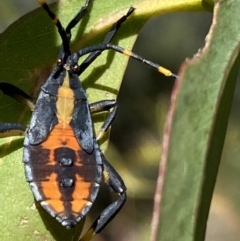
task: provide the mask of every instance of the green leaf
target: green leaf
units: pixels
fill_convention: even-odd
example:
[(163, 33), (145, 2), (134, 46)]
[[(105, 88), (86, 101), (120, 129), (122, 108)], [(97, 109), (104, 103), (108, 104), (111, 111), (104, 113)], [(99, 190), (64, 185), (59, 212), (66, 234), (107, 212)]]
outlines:
[(160, 209), (160, 217), (158, 218), (159, 213), (155, 212), (155, 220), (159, 220), (160, 226), (158, 232), (154, 233), (155, 237), (158, 235), (158, 240), (165, 241), (170, 241), (174, 240), (183, 241), (200, 241), (204, 240), (207, 218), (213, 190), (215, 183), (227, 125), (239, 64), (240, 34), (240, 16), (239, 14), (240, 0), (233, 0), (231, 1), (220, 1), (215, 5), (213, 22), (211, 28), (207, 37), (205, 46), (192, 60), (186, 61), (181, 68), (178, 80), (176, 84), (172, 95), (171, 106), (168, 114), (163, 143), (163, 152), (159, 174), (158, 187), (158, 196), (160, 200), (156, 198), (155, 209)]
[[(5, 138), (0, 141), (1, 148), (0, 171), (0, 188), (1, 192), (0, 199), (1, 206), (0, 225), (3, 229), (0, 236), (2, 241), (17, 240), (66, 240), (77, 240), (82, 227), (75, 228), (71, 231), (63, 229), (60, 224), (39, 208), (35, 207), (33, 197), (25, 180), (22, 162), (22, 138)], [(0, 36), (0, 80), (11, 83), (19, 87), (34, 97), (37, 97), (40, 87), (49, 74), (56, 59), (60, 43), (56, 28), (43, 10), (39, 8), (24, 16), (14, 23), (4, 32)], [(163, 0), (153, 1), (149, 5), (149, 1), (131, 0), (122, 0), (120, 1), (94, 1), (90, 16), (86, 16), (73, 33), (73, 40), (72, 49), (77, 50), (85, 46), (101, 42), (109, 27), (121, 16), (126, 13), (130, 5), (136, 7), (135, 13), (126, 22), (113, 42), (126, 48), (131, 49), (136, 37), (137, 32), (150, 17), (163, 13), (189, 10), (194, 11), (203, 9), (200, 0)], [(126, 57), (110, 51), (103, 54), (94, 63), (81, 77), (84, 86), (91, 102), (99, 100), (116, 98), (127, 61)], [(6, 96), (0, 95), (0, 102), (1, 122), (16, 122), (28, 124), (31, 113), (19, 103)], [(52, 8), (57, 12), (64, 26), (68, 23), (85, 1), (73, 0), (71, 1), (61, 1), (59, 5), (53, 4)], [(101, 124), (102, 118), (95, 129)]]

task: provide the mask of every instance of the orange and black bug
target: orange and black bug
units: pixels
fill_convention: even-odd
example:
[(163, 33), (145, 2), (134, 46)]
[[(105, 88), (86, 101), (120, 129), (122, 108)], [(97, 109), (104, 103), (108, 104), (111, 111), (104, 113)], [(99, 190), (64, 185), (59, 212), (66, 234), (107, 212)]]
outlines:
[[(93, 235), (100, 232), (120, 210), (126, 201), (126, 188), (122, 179), (112, 166), (108, 163), (100, 149), (97, 141), (110, 127), (117, 113), (117, 104), (115, 100), (104, 100), (89, 104), (85, 92), (78, 78), (83, 72), (103, 51), (110, 49), (119, 52), (144, 63), (156, 69), (167, 76), (177, 77), (168, 70), (131, 52), (110, 43), (115, 34), (122, 24), (133, 12), (134, 8), (130, 7), (127, 13), (116, 22), (107, 34), (103, 42), (99, 44), (81, 49), (74, 53), (70, 52), (71, 29), (84, 17), (90, 4), (90, 0), (86, 0), (85, 4), (64, 30), (61, 23), (43, 0), (38, 1), (53, 21), (57, 28), (62, 40), (62, 44), (56, 66), (42, 87), (35, 104), (30, 96), (13, 85), (0, 81), (0, 89), (6, 94), (18, 100), (33, 110), (29, 127), (14, 123), (0, 123), (0, 137), (25, 134), (23, 160), (26, 177), (35, 198), (45, 210), (66, 228), (72, 228), (88, 213), (97, 196), (101, 182), (104, 181), (115, 192), (119, 194), (119, 198), (103, 210), (91, 227), (79, 241), (86, 241), (91, 239)], [(95, 137), (92, 123), (91, 114), (104, 111), (109, 111), (109, 115), (104, 122), (99, 135)], [(79, 65), (78, 60), (83, 56), (89, 54), (87, 58)]]

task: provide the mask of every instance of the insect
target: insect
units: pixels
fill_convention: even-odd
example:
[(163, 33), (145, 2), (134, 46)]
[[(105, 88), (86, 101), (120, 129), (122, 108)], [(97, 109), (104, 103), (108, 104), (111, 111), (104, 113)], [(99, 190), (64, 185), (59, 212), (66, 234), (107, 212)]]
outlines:
[[(0, 137), (19, 135), (25, 135), (23, 157), (26, 179), (29, 184), (35, 199), (46, 211), (66, 228), (73, 228), (88, 213), (98, 194), (102, 180), (120, 197), (102, 211), (89, 229), (79, 241), (89, 241), (93, 235), (98, 233), (110, 222), (123, 206), (126, 200), (126, 187), (121, 177), (106, 159), (99, 148), (98, 141), (110, 127), (116, 115), (118, 107), (116, 100), (103, 100), (90, 104), (88, 103), (86, 93), (81, 84), (79, 77), (84, 71), (103, 51), (110, 49), (121, 53), (142, 62), (168, 76), (177, 77), (168, 70), (125, 49), (110, 43), (120, 26), (133, 12), (134, 8), (130, 7), (127, 13), (114, 24), (106, 35), (102, 43), (81, 49), (73, 54), (70, 50), (71, 30), (86, 14), (91, 1), (88, 0), (64, 30), (60, 21), (52, 11), (44, 0), (37, 0), (57, 27), (62, 43), (56, 65), (47, 80), (42, 86), (36, 102), (27, 94), (14, 85), (4, 82), (0, 82), (0, 88), (4, 93), (26, 105), (33, 110), (32, 116), (28, 127), (17, 123), (0, 123)], [(94, 134), (91, 115), (95, 113), (109, 111), (109, 113), (97, 137)], [(89, 55), (79, 66), (78, 61), (83, 55)]]

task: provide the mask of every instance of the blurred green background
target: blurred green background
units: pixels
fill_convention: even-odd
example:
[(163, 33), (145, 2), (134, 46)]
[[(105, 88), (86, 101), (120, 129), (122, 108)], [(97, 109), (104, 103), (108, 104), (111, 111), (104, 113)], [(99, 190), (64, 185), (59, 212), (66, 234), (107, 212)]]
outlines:
[[(118, 98), (120, 109), (111, 131), (111, 138), (106, 157), (120, 173), (124, 179), (128, 188), (128, 201), (120, 213), (101, 234), (94, 237), (94, 241), (112, 240), (116, 241), (129, 240), (149, 240), (155, 188), (161, 151), (161, 142), (165, 119), (169, 104), (171, 91), (174, 81), (161, 75), (155, 71), (133, 60), (129, 61)], [(159, 63), (177, 73), (182, 62), (187, 58), (191, 58), (204, 44), (204, 40), (211, 23), (212, 13), (196, 12), (189, 13), (183, 12), (163, 15), (153, 18), (145, 25), (140, 33), (135, 45), (133, 51), (152, 61)], [(240, 152), (239, 145), (240, 141), (239, 122), (240, 113), (238, 107), (239, 101), (240, 84), (238, 83), (236, 89), (235, 97), (233, 102), (221, 164), (210, 213), (206, 238), (207, 241), (233, 241), (240, 240), (240, 164), (239, 160)], [(0, 20), (0, 31), (4, 31), (7, 26), (20, 17), (38, 6), (35, 0), (6, 0), (0, 2), (1, 13)], [(103, 194), (99, 197), (99, 201), (92, 210), (93, 215), (104, 206), (105, 200), (111, 200), (104, 187)], [(86, 224), (87, 228), (91, 221), (91, 214)]]

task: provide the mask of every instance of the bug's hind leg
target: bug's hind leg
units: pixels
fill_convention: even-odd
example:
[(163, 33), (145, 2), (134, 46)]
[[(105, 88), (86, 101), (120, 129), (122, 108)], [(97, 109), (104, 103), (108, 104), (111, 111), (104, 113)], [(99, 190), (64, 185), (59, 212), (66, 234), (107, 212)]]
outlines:
[(35, 105), (32, 98), (27, 94), (23, 91), (17, 87), (9, 83), (4, 82), (0, 82), (0, 91), (1, 89), (3, 93), (13, 98), (23, 104), (30, 108), (32, 110), (33, 110)]
[(97, 138), (95, 139), (99, 140), (104, 134), (112, 124), (117, 114), (118, 106), (116, 100), (103, 100), (101, 101), (95, 102), (91, 104), (90, 105), (90, 110), (92, 114), (101, 112), (108, 111), (111, 109), (113, 110), (111, 111), (110, 111), (106, 119), (103, 124), (102, 123), (101, 129), (97, 135)]
[(119, 194), (119, 199), (118, 199), (105, 208), (92, 225), (79, 241), (90, 241), (93, 236), (101, 231), (117, 214), (120, 211), (124, 204), (126, 200), (126, 188), (124, 183), (121, 177), (120, 176), (105, 158), (103, 154), (101, 153), (102, 158), (103, 162), (104, 171), (103, 172), (103, 179), (104, 181), (115, 193)]

